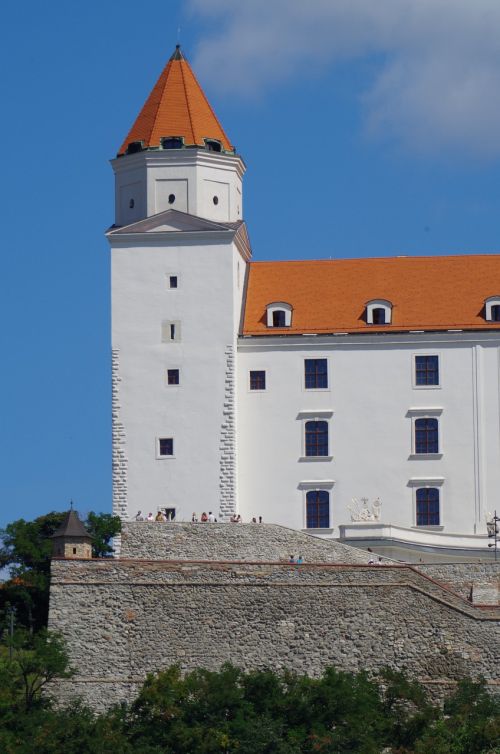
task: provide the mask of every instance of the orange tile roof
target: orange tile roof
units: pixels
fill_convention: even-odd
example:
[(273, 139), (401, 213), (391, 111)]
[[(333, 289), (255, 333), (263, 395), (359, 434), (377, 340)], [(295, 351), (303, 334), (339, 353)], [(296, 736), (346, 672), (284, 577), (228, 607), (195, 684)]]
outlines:
[[(250, 262), (243, 330), (244, 335), (267, 335), (291, 333), (324, 333), (337, 332), (360, 333), (418, 330), (475, 329), (500, 329), (500, 322), (485, 322), (483, 306), (485, 299), (500, 294), (500, 255), (465, 255), (459, 256), (374, 258), (335, 260), (272, 262)], [(364, 318), (366, 302), (384, 298), (392, 303), (392, 325), (367, 325)], [(266, 323), (266, 305), (273, 302), (287, 302), (293, 307), (291, 328), (267, 328)]]
[(145, 147), (160, 147), (160, 138), (168, 136), (182, 136), (186, 145), (205, 146), (204, 138), (219, 140), (225, 150), (234, 151), (231, 144), (208, 101), (189, 64), (178, 47), (168, 62), (119, 150), (118, 155), (124, 154), (129, 143), (142, 141)]

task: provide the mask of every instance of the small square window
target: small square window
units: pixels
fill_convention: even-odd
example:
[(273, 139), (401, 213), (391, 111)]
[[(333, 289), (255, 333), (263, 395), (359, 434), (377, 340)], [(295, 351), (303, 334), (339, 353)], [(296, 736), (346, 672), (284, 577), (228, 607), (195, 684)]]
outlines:
[(158, 441), (159, 456), (173, 456), (173, 438), (160, 438)]
[(305, 359), (305, 389), (324, 389), (328, 388), (328, 380), (327, 359)]
[(250, 371), (250, 390), (266, 390), (266, 372), (261, 370), (262, 371)]
[(167, 384), (170, 385), (179, 385), (179, 369), (168, 369), (167, 372)]
[(418, 386), (426, 386), (439, 385), (439, 357), (436, 355), (415, 355), (415, 384)]
[(178, 278), (176, 275), (173, 275), (169, 276), (169, 287), (172, 289), (177, 289), (178, 287)]

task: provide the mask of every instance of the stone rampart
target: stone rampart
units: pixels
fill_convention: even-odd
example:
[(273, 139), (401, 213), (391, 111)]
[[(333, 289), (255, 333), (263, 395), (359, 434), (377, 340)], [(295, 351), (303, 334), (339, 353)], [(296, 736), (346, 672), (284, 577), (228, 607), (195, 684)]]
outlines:
[(185, 523), (128, 522), (123, 525), (120, 558), (161, 559), (184, 559), (207, 560), (287, 561), (292, 553), (296, 558), (300, 553), (307, 562), (368, 563), (369, 555), (366, 551), (345, 545), (330, 539), (324, 539), (278, 525), (269, 524)]
[(424, 574), (443, 584), (448, 585), (452, 590), (476, 604), (483, 604), (500, 605), (500, 562), (489, 562), (487, 563), (461, 563), (439, 564), (420, 564), (414, 567)]
[(53, 560), (49, 626), (65, 634), (77, 675), (53, 689), (62, 701), (78, 695), (98, 710), (119, 701), (133, 698), (147, 674), (176, 662), (185, 670), (201, 666), (217, 670), (226, 660), (244, 668), (288, 668), (315, 676), (330, 664), (346, 670), (376, 671), (385, 665), (402, 668), (440, 694), (462, 675), (484, 676), (492, 688), (499, 687), (498, 658), (500, 653), (499, 610), (482, 610), (410, 567), (312, 563), (300, 566), (268, 562), (203, 562), (122, 559), (85, 561)]

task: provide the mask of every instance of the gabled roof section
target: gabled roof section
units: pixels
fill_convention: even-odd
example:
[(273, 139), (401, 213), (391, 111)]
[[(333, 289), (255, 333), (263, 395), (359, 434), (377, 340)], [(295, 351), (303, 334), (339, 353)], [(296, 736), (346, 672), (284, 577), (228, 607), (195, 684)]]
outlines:
[(178, 44), (174, 52), (160, 76), (118, 152), (118, 156), (125, 154), (129, 143), (142, 142), (143, 148), (159, 148), (163, 137), (182, 137), (186, 146), (194, 146), (205, 147), (205, 139), (212, 139), (220, 142), (224, 150), (234, 152), (234, 148), (230, 142), (206, 97), (189, 64), (183, 54)]
[(234, 231), (244, 224), (242, 220), (235, 222), (216, 222), (177, 210), (169, 209), (126, 226), (117, 227), (113, 226), (107, 231), (108, 235), (122, 235), (134, 233), (179, 232)]
[(67, 512), (62, 523), (52, 536), (53, 538), (60, 537), (65, 537), (86, 538), (91, 539), (90, 535), (83, 524), (80, 520), (76, 511), (72, 509)]
[[(412, 257), (276, 262), (254, 262), (250, 264), (243, 327), (243, 335), (276, 335), (318, 333), (381, 333), (416, 330), (434, 331), (451, 330), (500, 330), (500, 322), (485, 321), (484, 303), (487, 298), (500, 293), (500, 255), (464, 255), (437, 257)], [(266, 305), (276, 301), (288, 302), (293, 308), (291, 327), (275, 328), (266, 326)], [(366, 323), (366, 302), (383, 298), (392, 304), (391, 325), (370, 325)]]

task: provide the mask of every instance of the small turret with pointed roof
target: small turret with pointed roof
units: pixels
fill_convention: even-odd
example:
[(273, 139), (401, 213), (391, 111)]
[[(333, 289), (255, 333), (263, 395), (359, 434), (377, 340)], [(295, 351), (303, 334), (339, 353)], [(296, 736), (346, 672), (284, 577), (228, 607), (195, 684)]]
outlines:
[(118, 156), (144, 149), (161, 149), (166, 139), (181, 138), (183, 146), (189, 147), (196, 146), (210, 149), (211, 142), (219, 147), (218, 151), (234, 153), (234, 149), (216, 116), (179, 45), (176, 47), (118, 152)]
[(53, 545), (53, 556), (58, 557), (84, 559), (88, 559), (92, 558), (92, 538), (79, 518), (71, 503), (71, 508), (66, 514), (60, 526), (52, 535)]
[(237, 222), (243, 219), (242, 194), (242, 180), (246, 169), (242, 158), (238, 155), (206, 97), (181, 48), (177, 45), (111, 164), (115, 173), (115, 226), (129, 226), (138, 221), (171, 209), (217, 222)]

